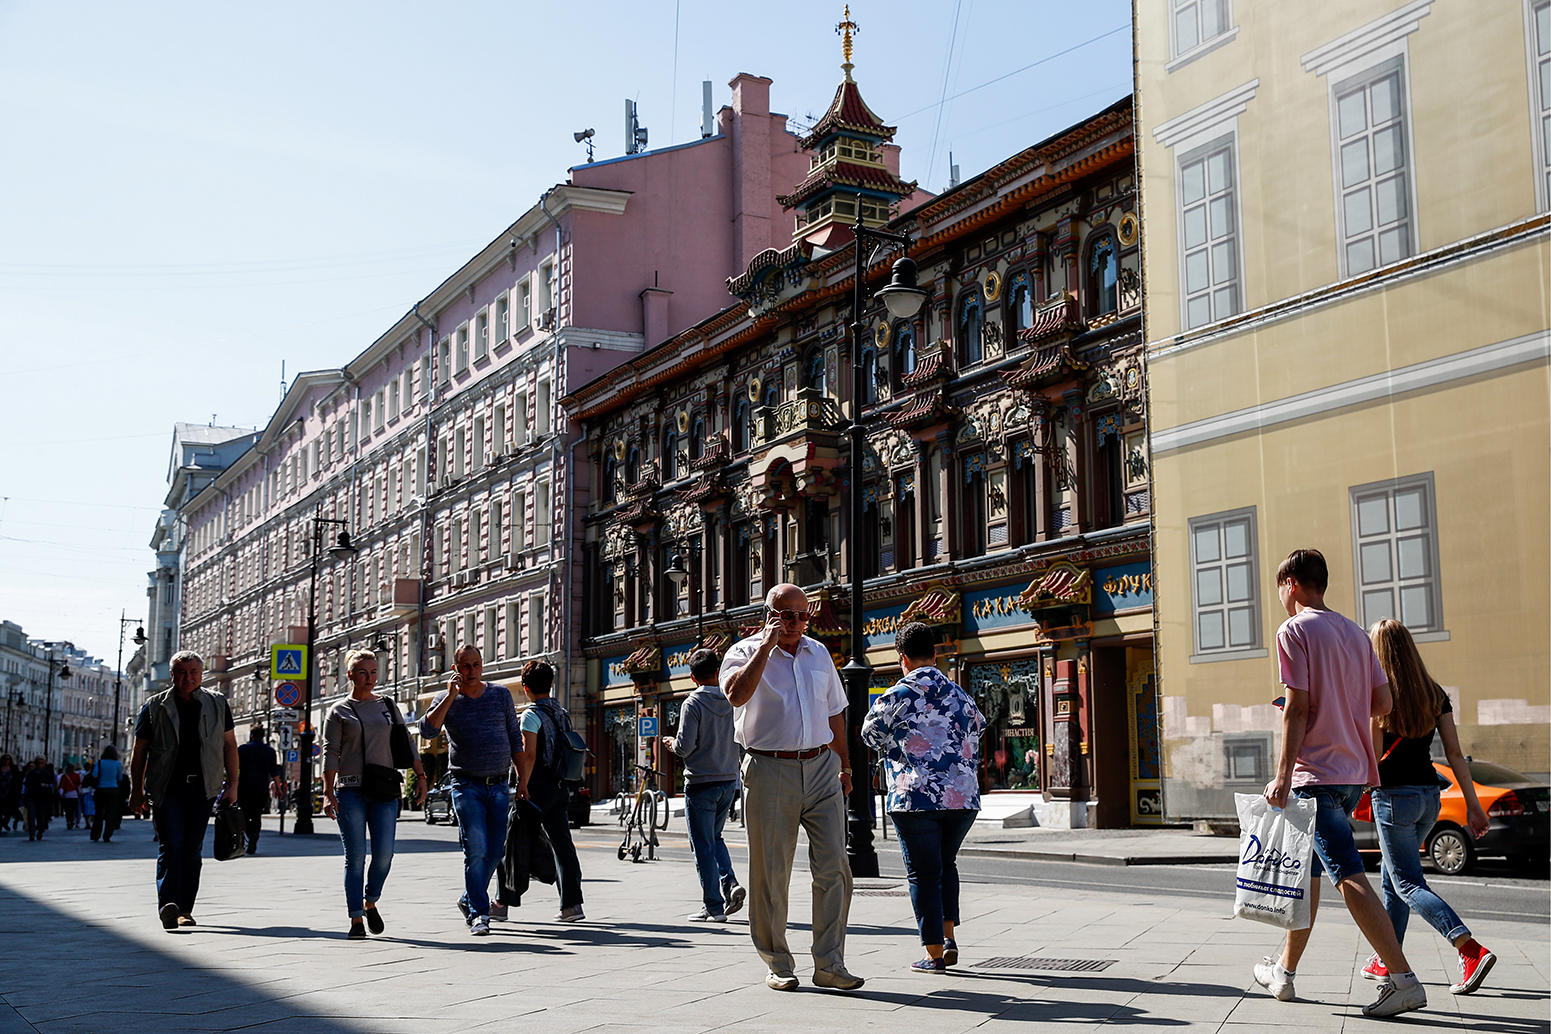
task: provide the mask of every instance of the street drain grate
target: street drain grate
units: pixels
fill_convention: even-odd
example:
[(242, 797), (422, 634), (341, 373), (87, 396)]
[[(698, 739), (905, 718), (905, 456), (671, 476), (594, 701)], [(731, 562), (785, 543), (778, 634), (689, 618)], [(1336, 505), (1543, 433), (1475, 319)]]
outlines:
[(1094, 960), (1052, 959), (1033, 957), (997, 957), (976, 964), (976, 968), (994, 968), (1027, 969), (1072, 972), (1095, 972), (1105, 970), (1118, 960)]
[(898, 888), (871, 887), (869, 888), (853, 888), (853, 896), (903, 897), (908, 896), (908, 889)]

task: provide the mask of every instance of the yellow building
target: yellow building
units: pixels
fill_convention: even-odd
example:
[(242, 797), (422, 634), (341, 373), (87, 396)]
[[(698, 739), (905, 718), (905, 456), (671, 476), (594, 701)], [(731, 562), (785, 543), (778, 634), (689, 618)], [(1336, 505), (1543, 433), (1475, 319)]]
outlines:
[(1548, 145), (1551, 140), (1551, 0), (1459, 4), (1430, 0), (1279, 4), (1223, 0), (1139, 0), (1134, 5), (1145, 322), (1154, 503), (1157, 618), (1166, 815), (1171, 821), (1233, 814), (1231, 793), (1258, 790), (1272, 774), (1278, 735), (1275, 566), (1293, 547), (1319, 547), (1330, 562), (1329, 604), (1365, 626), (1395, 616), (1412, 628), (1432, 674), (1449, 689), (1465, 752), (1534, 774), (1550, 770), (1548, 608), (1548, 351), (1551, 347)]

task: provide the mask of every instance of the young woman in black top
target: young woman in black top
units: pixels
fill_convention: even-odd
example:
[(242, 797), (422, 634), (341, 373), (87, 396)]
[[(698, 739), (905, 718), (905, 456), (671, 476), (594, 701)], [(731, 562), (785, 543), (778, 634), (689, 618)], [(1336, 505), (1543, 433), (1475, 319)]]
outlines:
[[(1379, 756), (1380, 786), (1372, 790), (1372, 809), (1381, 847), (1383, 901), (1399, 940), (1403, 940), (1410, 912), (1414, 909), (1458, 950), (1462, 978), (1450, 988), (1455, 995), (1476, 991), (1495, 962), (1495, 956), (1478, 943), (1454, 910), (1427, 885), (1420, 865), (1420, 847), (1440, 814), (1440, 783), (1431, 760), (1431, 746), (1435, 731), (1441, 738), (1445, 755), (1467, 802), (1467, 825), (1478, 839), (1488, 830), (1488, 819), (1480, 805), (1466, 760), (1461, 752), (1448, 696), (1427, 672), (1410, 632), (1396, 620), (1384, 619), (1374, 625), (1369, 634), (1390, 685), (1394, 703), (1391, 713), (1371, 719), (1375, 749)], [(1369, 979), (1384, 980), (1388, 975), (1382, 962), (1373, 956), (1361, 972)]]

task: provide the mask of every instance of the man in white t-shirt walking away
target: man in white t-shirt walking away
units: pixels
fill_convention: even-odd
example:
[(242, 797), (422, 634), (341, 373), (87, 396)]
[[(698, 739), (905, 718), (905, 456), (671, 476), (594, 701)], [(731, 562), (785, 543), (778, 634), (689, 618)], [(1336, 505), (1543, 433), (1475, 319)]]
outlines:
[(847, 693), (825, 646), (804, 634), (811, 616), (806, 595), (794, 584), (775, 585), (766, 598), (766, 624), (760, 633), (731, 646), (720, 667), (720, 683), (733, 707), (736, 738), (747, 751), (743, 773), (749, 861), (748, 905), (751, 939), (769, 969), (765, 983), (776, 991), (792, 991), (799, 985), (786, 937), (789, 883), (799, 827), (807, 834), (812, 890), (813, 984), (846, 991), (861, 988), (864, 980), (849, 973), (844, 966), (844, 941), (853, 880), (846, 852), (846, 797), (852, 786), (844, 717)]
[(1369, 718), (1389, 713), (1393, 703), (1386, 677), (1366, 633), (1352, 621), (1325, 606), (1328, 566), (1320, 551), (1300, 548), (1283, 560), (1277, 571), (1278, 596), (1289, 617), (1276, 632), (1280, 679), (1286, 690), (1281, 751), (1276, 775), (1263, 794), (1274, 808), (1284, 807), (1290, 795), (1317, 801), (1310, 928), (1288, 931), (1281, 956), (1266, 958), (1254, 967), (1254, 979), (1281, 1001), (1292, 1001), (1297, 966), (1309, 940), (1319, 900), (1319, 875), (1326, 869), (1365, 938), (1389, 969), (1389, 979), (1379, 985), (1378, 999), (1362, 1009), (1365, 1016), (1384, 1017), (1425, 1007), (1427, 996), (1403, 953), (1382, 903), (1369, 884), (1348, 820), (1365, 787), (1379, 782)]

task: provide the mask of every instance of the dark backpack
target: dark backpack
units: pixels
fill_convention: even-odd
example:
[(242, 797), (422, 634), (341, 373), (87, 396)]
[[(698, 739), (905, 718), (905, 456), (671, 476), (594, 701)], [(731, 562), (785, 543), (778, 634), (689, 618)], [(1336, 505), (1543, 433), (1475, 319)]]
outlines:
[(585, 764), (588, 751), (583, 737), (572, 729), (568, 712), (550, 697), (534, 702), (544, 730), (540, 742), (539, 765), (561, 783), (582, 783), (585, 779)]

